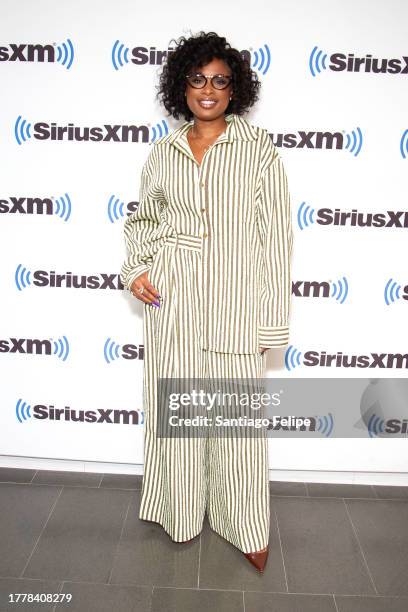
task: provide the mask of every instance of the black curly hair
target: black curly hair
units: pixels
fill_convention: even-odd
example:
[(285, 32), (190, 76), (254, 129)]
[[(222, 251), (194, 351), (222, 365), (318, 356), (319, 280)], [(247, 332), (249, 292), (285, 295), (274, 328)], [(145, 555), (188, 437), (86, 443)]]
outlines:
[(188, 121), (194, 117), (187, 104), (185, 93), (186, 82), (185, 75), (194, 67), (200, 68), (216, 58), (225, 61), (232, 71), (232, 79), (233, 95), (225, 112), (226, 114), (233, 113), (240, 115), (248, 111), (251, 106), (258, 100), (258, 92), (261, 85), (256, 73), (251, 69), (249, 61), (236, 49), (231, 47), (224, 37), (220, 37), (214, 32), (201, 32), (188, 38), (182, 36), (176, 41), (176, 48), (168, 54), (160, 75), (157, 97), (171, 116), (178, 120), (182, 116)]

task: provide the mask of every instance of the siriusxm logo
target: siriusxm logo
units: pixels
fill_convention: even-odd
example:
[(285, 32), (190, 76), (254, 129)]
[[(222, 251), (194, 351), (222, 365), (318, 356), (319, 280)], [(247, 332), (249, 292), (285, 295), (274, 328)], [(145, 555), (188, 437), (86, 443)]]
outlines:
[(242, 56), (250, 61), (251, 68), (259, 72), (263, 75), (267, 73), (270, 67), (271, 57), (270, 50), (267, 44), (264, 45), (254, 50), (251, 46), (250, 49), (251, 53), (250, 57), (247, 51), (241, 51)]
[(370, 438), (381, 437), (385, 434), (403, 435), (406, 436), (408, 432), (408, 419), (403, 419), (393, 418), (385, 420), (376, 414), (372, 414), (368, 420), (367, 429)]
[(103, 353), (106, 363), (110, 364), (114, 361), (121, 358), (129, 360), (139, 359), (140, 360), (144, 359), (144, 345), (137, 346), (133, 344), (128, 344), (120, 345), (110, 338), (107, 338), (104, 344), (103, 349)]
[(327, 54), (316, 46), (312, 50), (309, 57), (309, 69), (313, 77), (319, 76), (323, 70), (331, 70), (335, 72), (349, 72), (381, 74), (408, 74), (408, 56), (403, 56), (399, 58), (376, 58), (369, 54), (362, 57), (356, 56), (352, 53), (347, 54), (338, 52), (330, 55), (329, 60), (332, 63), (327, 64)]
[(317, 417), (317, 423), (316, 430), (326, 437), (328, 437), (332, 434), (334, 427), (334, 421), (332, 413), (328, 413), (328, 415), (320, 416)]
[[(344, 276), (336, 281), (292, 281), (292, 295), (299, 297), (334, 298), (338, 303), (343, 304), (348, 296), (349, 292), (349, 284), (346, 277)], [(390, 305), (401, 299), (408, 300), (408, 285), (403, 286), (399, 283), (391, 278), (386, 283), (383, 296), (386, 305)]]
[(138, 201), (133, 201), (125, 203), (122, 199), (119, 198), (114, 195), (111, 195), (108, 201), (107, 206), (107, 214), (110, 222), (113, 223), (124, 218), (125, 214), (129, 215), (136, 211), (138, 205)]
[[(390, 278), (387, 282), (384, 289), (384, 298), (386, 305), (390, 305), (400, 299), (408, 300), (408, 285), (406, 285), (402, 288), (398, 282)], [(404, 292), (401, 296), (401, 288)]]
[(0, 61), (20, 62), (59, 63), (67, 69), (71, 68), (74, 58), (74, 48), (71, 40), (67, 38), (67, 41), (57, 45), (56, 43), (43, 45), (44, 44), (11, 44), (7, 46), (0, 46)]
[(37, 270), (32, 273), (30, 270), (19, 264), (16, 269), (14, 278), (17, 289), (20, 291), (31, 286), (55, 288), (98, 289), (124, 290), (119, 274), (111, 274), (101, 273), (89, 276), (85, 275), (78, 275), (68, 271), (64, 274), (58, 274), (54, 271)]
[(116, 39), (112, 47), (111, 56), (111, 60), (114, 68), (117, 70), (130, 62), (136, 65), (144, 65), (148, 64), (153, 65), (161, 65), (167, 56), (171, 54), (174, 50), (171, 46), (166, 50), (160, 50), (153, 47), (147, 48), (142, 46), (138, 46), (131, 49), (127, 46)]
[(408, 353), (403, 354), (399, 353), (395, 354), (389, 353), (371, 353), (364, 355), (349, 355), (339, 351), (334, 354), (330, 354), (325, 351), (308, 351), (303, 353), (291, 344), (285, 352), (285, 366), (287, 370), (292, 371), (297, 367), (302, 365), (310, 367), (343, 368), (370, 368), (393, 369), (408, 369)]
[(408, 428), (407, 409), (408, 405), (407, 402), (408, 380), (405, 378), (391, 378), (384, 377), (380, 378), (370, 378), (368, 384), (361, 397), (360, 406), (361, 419), (354, 426), (359, 429), (367, 430), (370, 437), (389, 437), (390, 433), (393, 437), (400, 436), (407, 436)]
[[(318, 432), (322, 434), (323, 436), (328, 437), (332, 434), (334, 427), (334, 419), (332, 414), (328, 412), (328, 415), (320, 415), (303, 417), (283, 417), (276, 415), (270, 420), (266, 430), (273, 430), (274, 432), (285, 431), (301, 431)], [(302, 420), (302, 424), (298, 422)]]
[(63, 408), (56, 408), (52, 405), (45, 405), (37, 404), (32, 406), (20, 398), (16, 403), (15, 410), (16, 417), (19, 423), (24, 423), (32, 419), (52, 421), (85, 423), (101, 423), (125, 425), (142, 425), (144, 422), (144, 412), (137, 410), (123, 410), (105, 409), (87, 410), (73, 409), (67, 406)]
[(35, 197), (16, 197), (12, 196), (7, 199), (0, 199), (0, 214), (47, 215), (54, 215), (67, 222), (70, 217), (72, 208), (70, 196), (66, 193), (58, 198), (51, 197), (47, 198)]
[(85, 127), (75, 126), (72, 122), (67, 125), (61, 126), (56, 123), (38, 122), (33, 124), (19, 115), (16, 120), (13, 128), (16, 141), (20, 145), (32, 139), (43, 141), (49, 140), (54, 141), (97, 142), (135, 142), (152, 143), (169, 132), (168, 124), (164, 119), (152, 126), (150, 124), (144, 125), (117, 125), (105, 124), (102, 126)]
[(343, 304), (347, 298), (349, 289), (347, 280), (344, 276), (337, 281), (293, 281), (292, 284), (292, 295), (299, 297), (316, 297), (333, 298), (339, 303)]
[(327, 149), (343, 149), (356, 156), (360, 153), (363, 142), (362, 130), (358, 127), (347, 134), (344, 130), (341, 132), (310, 132), (300, 131), (297, 133), (289, 133), (285, 134), (281, 133), (276, 134), (272, 133), (269, 134), (274, 144), (279, 147), (290, 148)]
[[(165, 60), (174, 50), (171, 46), (165, 50), (160, 50), (153, 46), (149, 48), (142, 46), (137, 46), (132, 49), (117, 39), (112, 46), (111, 57), (112, 65), (116, 71), (131, 63), (138, 66), (151, 65), (162, 65)], [(241, 55), (248, 60), (252, 68), (264, 75), (268, 72), (271, 61), (271, 56), (270, 49), (266, 43), (254, 49), (251, 47), (247, 50), (242, 50)]]
[(408, 156), (408, 129), (406, 129), (403, 133), (400, 140), (400, 151), (401, 155), (405, 160)]
[(21, 354), (25, 354), (55, 356), (59, 359), (66, 361), (69, 355), (70, 349), (69, 343), (66, 335), (56, 340), (51, 339), (36, 339), (18, 338), (0, 339), (0, 353)]
[(302, 230), (308, 228), (314, 223), (325, 226), (347, 226), (365, 228), (408, 228), (408, 211), (395, 211), (375, 212), (359, 211), (355, 208), (350, 211), (341, 211), (340, 209), (322, 208), (316, 210), (304, 202), (302, 202), (297, 211), (297, 221), (298, 227)]

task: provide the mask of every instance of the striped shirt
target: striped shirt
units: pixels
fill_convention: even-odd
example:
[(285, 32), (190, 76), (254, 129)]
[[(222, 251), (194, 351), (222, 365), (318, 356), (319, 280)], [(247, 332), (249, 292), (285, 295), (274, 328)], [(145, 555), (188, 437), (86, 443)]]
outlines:
[(201, 348), (230, 353), (257, 353), (261, 347), (280, 347), (288, 345), (291, 288), (290, 267), (293, 239), (290, 194), (282, 160), (266, 129), (255, 126), (236, 114), (225, 115), (227, 128), (204, 154), (201, 165), (195, 160), (187, 139), (187, 133), (194, 121), (187, 121), (167, 135), (160, 138), (153, 144), (142, 170), (138, 209), (125, 220), (124, 231), (127, 255), (121, 270), (121, 280), (128, 290), (137, 276), (151, 268), (153, 258), (169, 236), (187, 234), (202, 237), (202, 252), (205, 274), (202, 294), (204, 318)]

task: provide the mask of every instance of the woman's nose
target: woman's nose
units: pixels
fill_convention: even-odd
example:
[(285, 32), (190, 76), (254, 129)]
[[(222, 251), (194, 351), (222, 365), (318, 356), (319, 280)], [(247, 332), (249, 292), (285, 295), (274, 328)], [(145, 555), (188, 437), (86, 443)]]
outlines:
[(212, 84), (212, 80), (211, 79), (207, 79), (207, 82), (203, 89), (203, 91), (207, 94), (214, 93), (212, 92), (216, 91)]

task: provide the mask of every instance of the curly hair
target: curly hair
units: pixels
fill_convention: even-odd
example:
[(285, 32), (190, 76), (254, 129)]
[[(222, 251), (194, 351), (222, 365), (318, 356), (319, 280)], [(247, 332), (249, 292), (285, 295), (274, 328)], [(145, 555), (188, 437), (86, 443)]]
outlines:
[(233, 113), (240, 115), (248, 111), (251, 106), (258, 100), (258, 92), (261, 85), (256, 73), (251, 69), (249, 61), (227, 42), (225, 37), (220, 37), (214, 32), (201, 32), (188, 38), (182, 36), (176, 41), (176, 48), (168, 54), (160, 75), (157, 97), (171, 116), (178, 120), (182, 116), (188, 121), (192, 119), (193, 115), (187, 104), (185, 93), (186, 82), (185, 75), (194, 67), (202, 67), (216, 58), (225, 61), (232, 72), (232, 79), (233, 95), (225, 112), (226, 114)]

